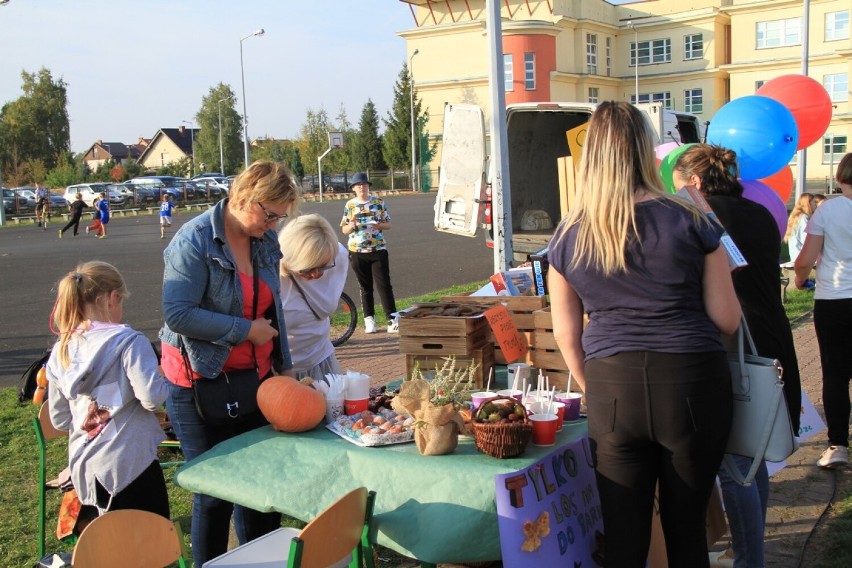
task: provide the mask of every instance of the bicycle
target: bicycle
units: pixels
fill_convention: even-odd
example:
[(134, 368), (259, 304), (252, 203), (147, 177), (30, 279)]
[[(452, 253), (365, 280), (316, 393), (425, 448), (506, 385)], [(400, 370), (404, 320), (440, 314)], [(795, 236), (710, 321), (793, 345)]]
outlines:
[(358, 310), (353, 300), (344, 292), (340, 296), (337, 309), (330, 315), (330, 337), (332, 344), (336, 347), (343, 345), (353, 334), (356, 328), (358, 320)]

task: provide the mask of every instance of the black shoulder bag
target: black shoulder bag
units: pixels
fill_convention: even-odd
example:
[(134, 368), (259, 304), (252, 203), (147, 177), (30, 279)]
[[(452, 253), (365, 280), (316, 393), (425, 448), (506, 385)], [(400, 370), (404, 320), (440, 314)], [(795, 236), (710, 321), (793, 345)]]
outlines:
[[(197, 413), (206, 423), (214, 425), (224, 425), (237, 423), (259, 412), (257, 397), (260, 380), (255, 348), (252, 344), (255, 367), (250, 369), (222, 372), (214, 378), (192, 378), (192, 370), (185, 346), (181, 337), (181, 350), (192, 387)], [(256, 257), (253, 253), (253, 299), (252, 320), (257, 318), (259, 288), (259, 275)]]

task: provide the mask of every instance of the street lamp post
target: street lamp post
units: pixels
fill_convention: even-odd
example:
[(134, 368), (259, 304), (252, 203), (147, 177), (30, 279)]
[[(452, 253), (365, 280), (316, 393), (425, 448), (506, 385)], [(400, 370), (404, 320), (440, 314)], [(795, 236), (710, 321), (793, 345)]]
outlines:
[(192, 175), (194, 176), (196, 172), (195, 170), (194, 153), (194, 130), (192, 121), (185, 121), (184, 119), (181, 123), (190, 125), (191, 143), (191, 167)]
[(249, 165), (249, 144), (247, 130), (247, 115), (246, 106), (245, 83), (244, 76), (243, 53), (243, 41), (251, 37), (264, 35), (265, 31), (262, 28), (240, 39), (240, 56), (243, 104), (244, 110), (243, 114), (244, 140), (245, 166), (247, 169)]
[[(410, 100), (411, 132), (411, 181), (413, 186), (415, 186), (417, 177), (416, 172), (415, 134), (415, 119), (414, 96), (413, 62), (413, 58), (419, 53), (419, 49), (415, 49), (409, 58)], [(421, 189), (417, 183), (416, 190), (418, 191)]]
[(635, 104), (639, 104), (639, 74), (638, 69), (639, 65), (638, 61), (639, 57), (638, 36), (638, 32), (633, 21), (628, 21), (627, 23), (629, 27), (633, 29), (634, 33), (634, 68), (635, 90)]
[(223, 176), (225, 173), (223, 162), (223, 149), (222, 132), (221, 109), (221, 103), (228, 100), (232, 100), (232, 96), (229, 96), (218, 100), (217, 104), (218, 108), (218, 135), (219, 139), (220, 159), (220, 171)]

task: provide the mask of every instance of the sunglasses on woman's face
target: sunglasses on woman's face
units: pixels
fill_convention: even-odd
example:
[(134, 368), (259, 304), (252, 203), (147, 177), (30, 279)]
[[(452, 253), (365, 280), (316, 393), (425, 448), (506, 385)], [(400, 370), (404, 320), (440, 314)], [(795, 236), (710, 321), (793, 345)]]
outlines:
[(323, 274), (327, 271), (332, 269), (336, 266), (336, 262), (334, 262), (330, 265), (317, 267), (299, 270), (298, 273), (302, 276), (310, 276), (317, 275), (321, 276)]

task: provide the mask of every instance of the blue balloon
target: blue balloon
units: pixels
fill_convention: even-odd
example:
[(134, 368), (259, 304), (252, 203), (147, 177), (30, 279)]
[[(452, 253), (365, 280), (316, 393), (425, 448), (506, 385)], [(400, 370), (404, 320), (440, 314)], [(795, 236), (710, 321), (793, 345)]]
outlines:
[(789, 162), (795, 153), (798, 145), (798, 128), (791, 112), (782, 104), (767, 97), (753, 95), (735, 99), (723, 106), (712, 119), (707, 131), (707, 142), (736, 151), (740, 178), (749, 180), (767, 177), (777, 172)]

